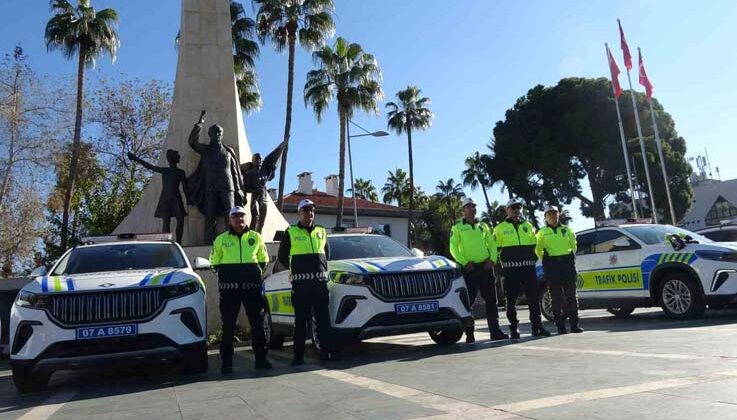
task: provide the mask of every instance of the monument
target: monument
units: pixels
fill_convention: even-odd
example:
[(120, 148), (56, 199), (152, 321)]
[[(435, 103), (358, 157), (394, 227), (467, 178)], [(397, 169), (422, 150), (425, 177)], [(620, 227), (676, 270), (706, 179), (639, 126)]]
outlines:
[[(222, 144), (232, 149), (240, 165), (252, 162), (251, 152), (247, 139), (236, 88), (234, 75), (229, 0), (182, 0), (181, 22), (177, 66), (172, 107), (169, 125), (158, 166), (166, 166), (165, 149), (175, 149), (181, 154), (181, 167), (189, 177), (196, 171), (202, 156), (189, 145), (189, 138), (193, 125), (203, 110), (207, 110), (207, 124), (216, 124), (222, 128)], [(162, 189), (162, 177), (156, 176), (147, 184), (141, 199), (113, 233), (138, 232), (160, 232), (162, 223), (155, 216)], [(182, 246), (209, 246), (206, 230), (206, 217), (193, 202), (189, 204), (184, 222)], [(268, 195), (265, 196), (268, 217), (263, 223), (262, 234), (267, 242), (273, 240), (276, 231), (286, 229), (288, 224)], [(218, 232), (226, 228), (220, 224)]]

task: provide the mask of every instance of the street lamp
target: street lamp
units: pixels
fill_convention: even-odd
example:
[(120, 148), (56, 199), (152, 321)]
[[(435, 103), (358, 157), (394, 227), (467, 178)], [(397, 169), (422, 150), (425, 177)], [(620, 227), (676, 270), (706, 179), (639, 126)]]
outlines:
[[(350, 120), (348, 120), (349, 123), (346, 128), (347, 132), (348, 147), (349, 161), (349, 166), (351, 186), (353, 206), (354, 220), (354, 224), (357, 228), (358, 224), (358, 220), (356, 199), (355, 192), (355, 186), (353, 174), (352, 159), (351, 142), (351, 138), (360, 137), (370, 136), (375, 137), (381, 137), (388, 136), (389, 133), (382, 131), (369, 132), (369, 131)], [(353, 137), (350, 133), (350, 124), (354, 125), (365, 132), (365, 134), (353, 135)]]

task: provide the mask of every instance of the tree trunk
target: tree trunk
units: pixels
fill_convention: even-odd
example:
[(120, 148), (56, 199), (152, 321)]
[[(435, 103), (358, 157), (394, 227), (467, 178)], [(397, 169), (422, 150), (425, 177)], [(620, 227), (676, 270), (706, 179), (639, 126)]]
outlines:
[(10, 122), (9, 132), (10, 130), (10, 140), (8, 146), (8, 156), (5, 170), (0, 188), (0, 211), (3, 207), (4, 203), (9, 188), (11, 177), (13, 167), (15, 163), (15, 143), (17, 139), (17, 133), (19, 109), (19, 101), (17, 83), (13, 87), (13, 109), (12, 113), (9, 117)]
[(413, 166), (412, 137), (411, 136), (411, 127), (407, 127), (408, 147), (409, 169), (409, 181), (410, 187), (409, 196), (408, 217), (407, 240), (408, 247), (412, 248), (411, 227), (413, 214), (414, 200), (414, 189)]
[(77, 88), (76, 115), (73, 141), (72, 146), (72, 155), (69, 169), (67, 189), (64, 196), (60, 247), (61, 245), (62, 252), (66, 250), (68, 242), (69, 219), (71, 207), (71, 203), (74, 187), (81, 146), (81, 130), (83, 111), (84, 79), (84, 72), (86, 57), (86, 53), (85, 48), (80, 48), (79, 53)]
[(338, 103), (339, 110), (340, 130), (339, 153), (339, 172), (338, 176), (339, 178), (338, 195), (336, 221), (336, 227), (341, 227), (343, 220), (344, 198), (345, 164), (346, 132), (347, 116), (342, 104)]
[[(592, 200), (588, 203), (586, 203), (590, 205), (592, 211), (591, 213), (595, 221), (601, 220), (605, 220), (604, 207), (604, 203), (605, 193), (602, 192), (600, 188), (597, 188), (597, 183), (593, 175), (589, 175), (588, 178), (592, 194)], [(589, 172), (587, 169), (587, 173), (593, 173), (593, 171)]]
[(481, 187), (485, 200), (487, 209), (487, 213), (491, 219), (492, 211), (492, 210), (490, 206), (490, 203), (487, 192), (486, 187), (481, 181), (477, 176), (477, 179)]
[(287, 96), (286, 113), (284, 134), (284, 138), (287, 142), (284, 147), (282, 154), (281, 160), (279, 182), (277, 201), (277, 207), (283, 212), (283, 199), (287, 164), (287, 160), (291, 125), (294, 76), (295, 46), (296, 42), (296, 25), (294, 28), (290, 27), (288, 37), (288, 77)]

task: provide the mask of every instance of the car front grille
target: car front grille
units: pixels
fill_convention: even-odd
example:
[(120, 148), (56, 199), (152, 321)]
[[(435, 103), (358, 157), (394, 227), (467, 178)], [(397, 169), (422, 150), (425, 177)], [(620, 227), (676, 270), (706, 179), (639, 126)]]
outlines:
[(93, 324), (115, 322), (143, 320), (155, 314), (160, 308), (164, 302), (162, 288), (157, 287), (148, 289), (87, 293), (82, 292), (50, 295), (50, 301), (48, 307), (49, 313), (54, 320), (60, 323), (70, 325)]
[(443, 296), (449, 290), (454, 278), (455, 270), (436, 270), (434, 271), (425, 271), (407, 272), (387, 274), (374, 274), (367, 276), (367, 282), (372, 291), (380, 297), (386, 300), (396, 300), (419, 299), (429, 298)]

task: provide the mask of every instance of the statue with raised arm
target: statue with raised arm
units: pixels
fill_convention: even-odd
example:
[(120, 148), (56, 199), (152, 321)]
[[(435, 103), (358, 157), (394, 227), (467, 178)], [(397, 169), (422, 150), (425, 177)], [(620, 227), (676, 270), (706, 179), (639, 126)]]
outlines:
[(251, 202), (250, 209), (251, 215), (250, 228), (260, 233), (262, 232), (267, 212), (267, 204), (266, 200), (268, 193), (267, 186), (267, 182), (272, 180), (275, 176), (276, 166), (283, 152), (286, 143), (286, 139), (276, 147), (266, 158), (262, 160), (261, 155), (257, 153), (253, 155), (252, 162), (247, 162), (241, 166), (241, 171), (244, 177), (243, 184), (247, 193), (251, 193)]
[(165, 167), (156, 166), (145, 161), (134, 154), (129, 152), (127, 157), (132, 161), (137, 162), (147, 169), (162, 175), (162, 189), (154, 216), (162, 219), (162, 233), (171, 233), (171, 218), (176, 218), (176, 241), (181, 244), (182, 240), (184, 224), (184, 218), (187, 214), (183, 202), (180, 187), (186, 192), (186, 184), (187, 180), (184, 170), (177, 167), (180, 160), (180, 155), (176, 150), (166, 149), (166, 156), (169, 166)]
[(209, 144), (201, 144), (199, 140), (205, 120), (206, 111), (203, 110), (198, 121), (192, 130), (188, 142), (190, 147), (200, 155), (200, 160), (196, 169), (188, 179), (187, 186), (189, 202), (194, 204), (205, 217), (205, 239), (206, 243), (212, 243), (216, 235), (216, 227), (217, 219), (223, 217), (227, 226), (229, 209), (237, 205), (241, 206), (245, 205), (239, 161), (234, 149), (222, 143), (223, 129), (218, 125), (213, 125), (207, 130), (210, 140)]

